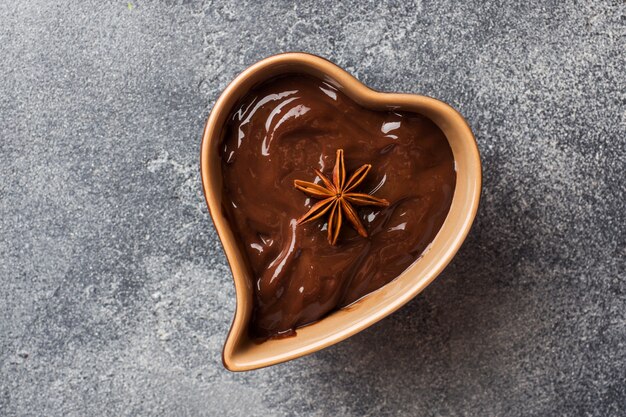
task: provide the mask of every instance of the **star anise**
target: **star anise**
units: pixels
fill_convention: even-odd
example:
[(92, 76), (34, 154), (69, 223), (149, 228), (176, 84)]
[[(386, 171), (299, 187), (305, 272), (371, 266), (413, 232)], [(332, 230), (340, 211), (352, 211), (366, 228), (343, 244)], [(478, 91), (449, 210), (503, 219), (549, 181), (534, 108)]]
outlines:
[(370, 205), (383, 207), (389, 205), (389, 201), (363, 193), (352, 192), (366, 177), (371, 168), (371, 164), (365, 164), (355, 171), (350, 178), (346, 180), (346, 172), (345, 168), (343, 150), (338, 148), (336, 155), (336, 161), (333, 171), (332, 182), (316, 168), (315, 173), (320, 177), (322, 184), (318, 184), (300, 180), (294, 180), (294, 187), (313, 198), (322, 200), (312, 206), (310, 210), (296, 221), (298, 225), (313, 221), (330, 212), (328, 220), (328, 240), (331, 245), (335, 245), (337, 241), (342, 224), (343, 216), (347, 218), (359, 235), (367, 237), (367, 232), (360, 220), (353, 205), (360, 206)]

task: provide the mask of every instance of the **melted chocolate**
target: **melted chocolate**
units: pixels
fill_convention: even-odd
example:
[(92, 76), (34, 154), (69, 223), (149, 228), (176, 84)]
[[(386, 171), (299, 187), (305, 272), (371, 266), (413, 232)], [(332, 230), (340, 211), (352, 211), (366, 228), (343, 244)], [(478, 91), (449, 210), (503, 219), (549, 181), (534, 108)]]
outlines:
[[(419, 258), (438, 232), (449, 210), (456, 181), (453, 156), (444, 134), (432, 121), (419, 114), (369, 110), (360, 106), (332, 86), (318, 79), (302, 75), (293, 75), (272, 79), (253, 89), (234, 110), (227, 123), (221, 150), (225, 212), (248, 260), (255, 296), (251, 330), (255, 337), (270, 337), (291, 332), (297, 327), (311, 323), (383, 286), (395, 278)], [(294, 188), (294, 179), (316, 182), (315, 167), (330, 176), (338, 148), (343, 148), (348, 176), (364, 163), (372, 163), (372, 169), (358, 190), (388, 200), (390, 207), (360, 207), (356, 209), (369, 235), (368, 239), (360, 236), (345, 221), (336, 246), (328, 244), (326, 218), (296, 227), (296, 222), (316, 201)]]

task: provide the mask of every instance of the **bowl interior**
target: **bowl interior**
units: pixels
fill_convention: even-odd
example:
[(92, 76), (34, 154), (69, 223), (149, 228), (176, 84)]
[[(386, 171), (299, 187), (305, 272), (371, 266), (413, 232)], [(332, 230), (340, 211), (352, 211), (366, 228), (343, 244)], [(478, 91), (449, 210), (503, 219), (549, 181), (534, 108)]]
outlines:
[[(205, 127), (201, 152), (201, 171), (204, 191), (212, 218), (223, 245), (234, 277), (237, 307), (234, 320), (223, 350), (223, 363), (229, 369), (235, 371), (254, 369), (285, 361), (313, 352), (338, 342), (371, 325), (402, 306), (427, 286), (441, 271), (454, 256), (468, 232), (477, 210), (481, 186), (481, 167), (477, 146), (470, 128), (460, 114), (443, 102), (419, 95), (382, 93), (371, 90), (339, 67), (319, 57), (307, 54), (293, 53), (270, 57), (248, 68), (229, 85), (215, 105)], [(269, 340), (259, 344), (249, 339), (247, 327), (252, 313), (253, 299), (252, 279), (246, 266), (246, 260), (224, 215), (222, 204), (222, 179), (218, 148), (222, 138), (224, 124), (231, 110), (252, 87), (272, 77), (289, 73), (305, 73), (322, 79), (334, 85), (360, 105), (374, 110), (400, 110), (421, 113), (436, 123), (448, 139), (455, 159), (457, 178), (454, 195), (448, 215), (435, 239), (421, 257), (393, 281), (355, 303), (313, 324), (297, 329), (297, 336)]]

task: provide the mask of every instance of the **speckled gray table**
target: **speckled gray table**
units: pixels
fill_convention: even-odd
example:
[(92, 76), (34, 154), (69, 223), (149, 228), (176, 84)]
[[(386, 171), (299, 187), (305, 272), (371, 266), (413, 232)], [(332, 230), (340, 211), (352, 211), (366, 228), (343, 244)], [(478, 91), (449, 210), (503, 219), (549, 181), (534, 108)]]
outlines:
[[(290, 3), (163, 1), (5, 1), (0, 1), (0, 416), (25, 415), (422, 416), (614, 416), (626, 414), (626, 229), (624, 172), (626, 163), (626, 10), (623, 2), (534, 1), (508, 5), (484, 2), (426, 1), (409, 6), (396, 1)], [(252, 373), (232, 374), (221, 368), (220, 351), (234, 308), (232, 279), (201, 195), (197, 160), (201, 133), (209, 108), (228, 82), (248, 65), (268, 55), (293, 49), (314, 52), (333, 60), (376, 89), (427, 94), (448, 101), (465, 115), (475, 132), (484, 162), (484, 194), (475, 226), (458, 256), (434, 284), (399, 312), (349, 340), (312, 356)]]

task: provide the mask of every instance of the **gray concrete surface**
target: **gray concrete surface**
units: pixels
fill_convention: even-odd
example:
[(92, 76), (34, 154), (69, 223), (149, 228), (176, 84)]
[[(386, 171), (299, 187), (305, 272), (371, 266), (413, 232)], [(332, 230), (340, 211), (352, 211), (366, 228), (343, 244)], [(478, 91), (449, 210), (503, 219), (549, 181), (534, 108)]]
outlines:
[[(425, 1), (411, 5), (393, 1), (311, 2), (197, 1), (0, 1), (0, 416), (178, 415), (239, 416), (617, 416), (626, 414), (626, 229), (624, 172), (626, 163), (626, 14), (624, 2), (529, 1), (517, 3)], [(484, 195), (475, 227), (455, 260), (432, 286), (398, 313), (345, 342), (315, 355), (253, 373), (233, 374), (222, 369), (219, 353), (235, 307), (231, 275), (201, 195), (197, 163), (201, 131), (213, 102), (228, 82), (248, 65), (274, 52), (306, 50), (331, 59), (376, 89), (422, 93), (450, 102), (466, 116), (477, 136), (484, 164)]]

